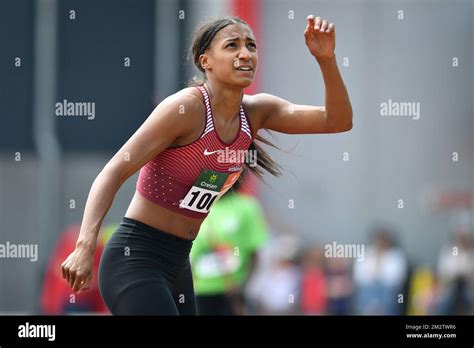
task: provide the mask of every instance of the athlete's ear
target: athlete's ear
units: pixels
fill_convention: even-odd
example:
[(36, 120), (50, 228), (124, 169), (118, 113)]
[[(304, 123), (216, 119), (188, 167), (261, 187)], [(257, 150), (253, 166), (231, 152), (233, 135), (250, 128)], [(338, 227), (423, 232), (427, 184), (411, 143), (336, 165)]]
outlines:
[(201, 54), (199, 58), (199, 59), (201, 66), (204, 70), (208, 70), (210, 67), (209, 62), (209, 58), (207, 54)]

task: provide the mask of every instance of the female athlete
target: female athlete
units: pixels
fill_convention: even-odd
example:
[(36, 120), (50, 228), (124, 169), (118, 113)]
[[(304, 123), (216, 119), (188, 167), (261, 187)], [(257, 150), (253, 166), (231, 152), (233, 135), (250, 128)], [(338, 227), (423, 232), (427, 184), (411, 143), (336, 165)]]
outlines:
[[(255, 75), (258, 58), (256, 40), (248, 23), (236, 17), (225, 17), (202, 24), (195, 33), (192, 48), (195, 66), (204, 74), (204, 82), (197, 86), (185, 88), (163, 100), (141, 126), (105, 166), (93, 182), (86, 204), (80, 232), (75, 249), (62, 264), (62, 273), (74, 292), (79, 292), (89, 288), (92, 277), (94, 252), (100, 226), (113, 201), (115, 194), (127, 179), (140, 169), (135, 194), (117, 230), (109, 240), (102, 255), (98, 275), (99, 290), (112, 315), (196, 315), (196, 308), (189, 257), (190, 249), (202, 223), (213, 203), (229, 189), (245, 168), (260, 176), (263, 170), (275, 175), (279, 174), (278, 166), (254, 141), (263, 139), (256, 134), (261, 128), (291, 134), (337, 133), (352, 129), (352, 110), (349, 98), (335, 59), (335, 24), (310, 15), (304, 33), (305, 43), (321, 70), (325, 86), (325, 106), (296, 105), (270, 94), (245, 95), (242, 90), (251, 84)], [(241, 156), (222, 156), (251, 149), (257, 150), (257, 166), (251, 166), (239, 160)]]

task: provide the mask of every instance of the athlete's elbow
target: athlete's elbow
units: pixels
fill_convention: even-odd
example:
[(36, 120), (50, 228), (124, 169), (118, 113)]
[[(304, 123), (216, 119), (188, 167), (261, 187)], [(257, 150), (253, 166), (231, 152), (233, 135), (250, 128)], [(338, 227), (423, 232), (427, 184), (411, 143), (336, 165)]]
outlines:
[(118, 190), (122, 185), (131, 175), (125, 172), (124, 168), (116, 167), (109, 163), (105, 166), (97, 176), (94, 182), (98, 182), (102, 185), (105, 185), (109, 187), (112, 187), (118, 191)]
[(329, 133), (340, 133), (350, 131), (353, 127), (352, 119), (350, 122), (343, 125), (339, 125), (327, 127), (329, 128)]
[(352, 130), (353, 126), (352, 120), (346, 127), (342, 128), (343, 129), (339, 132), (346, 132)]

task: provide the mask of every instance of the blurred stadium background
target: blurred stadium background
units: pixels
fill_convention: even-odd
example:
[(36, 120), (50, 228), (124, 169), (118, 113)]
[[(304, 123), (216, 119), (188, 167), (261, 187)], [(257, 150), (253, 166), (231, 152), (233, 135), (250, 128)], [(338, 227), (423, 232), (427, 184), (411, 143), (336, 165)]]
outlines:
[[(268, 185), (252, 181), (251, 190), (261, 203), (270, 229), (274, 258), (286, 254), (300, 268), (302, 255), (312, 245), (316, 250), (334, 242), (370, 246), (374, 229), (389, 228), (407, 264), (417, 267), (426, 266), (437, 285), (442, 246), (450, 246), (455, 232), (473, 235), (474, 149), (473, 57), (474, 53), (474, 2), (467, 0), (438, 1), (346, 0), (325, 1), (255, 0), (36, 0), (0, 0), (0, 242), (38, 244), (38, 260), (0, 258), (0, 314), (43, 313), (41, 301), (48, 265), (61, 235), (70, 227), (81, 222), (84, 207), (91, 184), (104, 165), (133, 133), (162, 99), (185, 86), (197, 73), (187, 56), (194, 28), (208, 16), (237, 15), (248, 21), (254, 30), (259, 47), (259, 63), (256, 81), (245, 93), (271, 93), (299, 104), (324, 105), (324, 87), (318, 64), (308, 53), (303, 37), (307, 14), (319, 15), (336, 23), (336, 56), (354, 109), (354, 127), (350, 132), (330, 135), (272, 135), (280, 150), (270, 150), (275, 159), (286, 168), (282, 179), (266, 178)], [(134, 193), (136, 179), (136, 174), (120, 189), (103, 225), (119, 223)], [(95, 103), (95, 118), (55, 116), (54, 104), (65, 100)], [(420, 118), (381, 116), (380, 104), (388, 101), (420, 103)], [(296, 313), (277, 306), (267, 313)], [(355, 293), (358, 281), (354, 272), (350, 280)], [(467, 287), (472, 307), (474, 288)]]

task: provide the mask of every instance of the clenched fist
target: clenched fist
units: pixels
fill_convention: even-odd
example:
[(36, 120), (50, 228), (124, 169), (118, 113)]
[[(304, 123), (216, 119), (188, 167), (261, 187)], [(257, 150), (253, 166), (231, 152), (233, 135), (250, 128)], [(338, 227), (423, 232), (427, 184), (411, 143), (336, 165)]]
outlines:
[(89, 289), (92, 277), (93, 269), (94, 255), (91, 253), (83, 250), (77, 247), (67, 258), (62, 264), (61, 266), (63, 278), (68, 282), (73, 291), (79, 293), (85, 290)]

